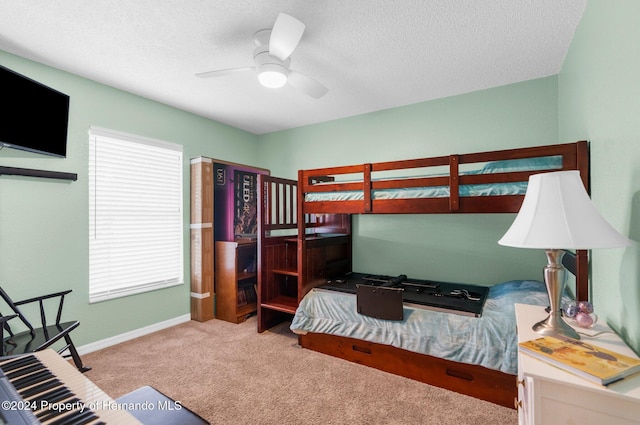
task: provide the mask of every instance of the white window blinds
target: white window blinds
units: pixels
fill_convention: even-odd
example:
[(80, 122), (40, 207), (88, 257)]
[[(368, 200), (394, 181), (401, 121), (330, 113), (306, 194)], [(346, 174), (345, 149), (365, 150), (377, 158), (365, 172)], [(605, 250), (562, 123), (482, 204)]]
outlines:
[(89, 132), (89, 259), (90, 303), (176, 285), (183, 283), (183, 209), (182, 146), (98, 128), (92, 126)]

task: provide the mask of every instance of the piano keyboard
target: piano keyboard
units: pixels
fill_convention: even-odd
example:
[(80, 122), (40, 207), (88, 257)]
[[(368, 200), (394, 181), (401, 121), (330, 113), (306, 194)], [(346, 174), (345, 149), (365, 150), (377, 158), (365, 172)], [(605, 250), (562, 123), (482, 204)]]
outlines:
[(119, 425), (141, 424), (138, 420), (120, 406), (97, 386), (53, 350), (46, 350), (23, 356), (0, 359), (0, 401), (2, 405), (0, 412), (0, 425), (44, 424), (51, 425)]

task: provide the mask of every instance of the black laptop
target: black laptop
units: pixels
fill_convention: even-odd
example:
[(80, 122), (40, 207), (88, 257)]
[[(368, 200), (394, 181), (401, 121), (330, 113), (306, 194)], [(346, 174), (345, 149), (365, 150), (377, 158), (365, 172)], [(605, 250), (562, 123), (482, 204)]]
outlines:
[(403, 321), (403, 289), (399, 288), (362, 285), (356, 285), (357, 307), (357, 312), (360, 314), (384, 320), (388, 320)]

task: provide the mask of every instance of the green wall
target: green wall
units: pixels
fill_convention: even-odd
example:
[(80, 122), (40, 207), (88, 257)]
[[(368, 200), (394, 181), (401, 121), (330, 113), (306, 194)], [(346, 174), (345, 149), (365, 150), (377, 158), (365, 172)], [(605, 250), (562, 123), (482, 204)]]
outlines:
[[(262, 165), (278, 176), (297, 179), (297, 169), (434, 156), (558, 143), (557, 81), (556, 76), (338, 120), (264, 135), (260, 137), (259, 150)], [(512, 279), (528, 278), (540, 279), (545, 260), (543, 252), (502, 247), (496, 243), (513, 221), (514, 214), (491, 214), (487, 215), (354, 215), (354, 270), (395, 275), (404, 273), (412, 277), (485, 284), (489, 285)]]
[[(640, 27), (638, 23), (640, 4), (637, 0), (590, 0), (574, 38), (559, 77), (559, 107), (560, 139), (588, 139), (591, 143), (591, 165), (592, 199), (601, 212), (620, 232), (640, 242), (640, 51)], [(627, 248), (593, 251), (591, 288), (596, 311), (640, 353), (640, 252), (637, 245)]]
[[(72, 293), (65, 302), (66, 317), (79, 319), (82, 325), (74, 332), (76, 344), (82, 345), (190, 313), (189, 224), (189, 158), (206, 156), (258, 166), (257, 139), (255, 135), (51, 68), (0, 51), (0, 64), (13, 70), (70, 95), (70, 113), (67, 159), (62, 159), (33, 154), (7, 148), (0, 150), (0, 164), (8, 166), (78, 173), (78, 180), (70, 183), (53, 180), (6, 176), (0, 177), (0, 285), (17, 300), (39, 294), (73, 288)], [(97, 126), (184, 145), (184, 209), (185, 285), (94, 304), (88, 302), (88, 131), (90, 126)]]
[[(66, 306), (82, 323), (75, 339), (82, 345), (189, 313), (188, 159), (201, 155), (268, 168), (276, 176), (296, 178), (297, 169), (539, 145), (587, 139), (591, 141), (592, 175), (592, 198), (605, 217), (623, 233), (640, 241), (640, 120), (640, 49), (640, 32), (634, 18), (640, 15), (640, 2), (632, 0), (590, 0), (577, 31), (560, 75), (265, 135), (257, 136), (0, 51), (1, 64), (71, 95), (71, 108), (68, 159), (58, 159), (7, 149), (0, 150), (1, 165), (79, 173), (77, 183), (18, 177), (0, 176), (0, 284), (17, 298), (69, 288), (74, 290)], [(183, 144), (185, 162), (185, 285), (96, 304), (88, 304), (87, 129), (92, 125)], [(500, 247), (496, 243), (514, 219), (512, 214), (457, 215), (359, 216), (354, 218), (354, 269), (391, 274), (406, 273), (414, 277), (493, 284), (507, 279), (540, 278), (545, 259), (540, 251)], [(625, 249), (600, 250), (593, 253), (592, 289), (597, 311), (640, 352), (640, 257), (637, 246)]]

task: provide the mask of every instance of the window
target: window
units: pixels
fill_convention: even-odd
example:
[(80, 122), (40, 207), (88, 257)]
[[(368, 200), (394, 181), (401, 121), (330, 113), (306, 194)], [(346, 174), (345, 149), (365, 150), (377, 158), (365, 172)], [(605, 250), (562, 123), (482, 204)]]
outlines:
[(176, 285), (183, 284), (183, 209), (182, 146), (98, 128), (91, 127), (89, 133), (89, 302), (96, 302)]

